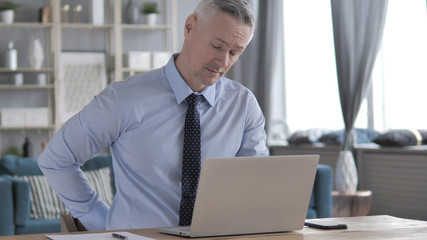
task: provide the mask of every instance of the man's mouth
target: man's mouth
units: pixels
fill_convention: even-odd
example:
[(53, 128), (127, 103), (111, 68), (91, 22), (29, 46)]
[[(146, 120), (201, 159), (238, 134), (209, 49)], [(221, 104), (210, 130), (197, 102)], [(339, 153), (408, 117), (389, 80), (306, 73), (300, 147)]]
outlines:
[(218, 70), (210, 69), (208, 68), (209, 71), (214, 73), (218, 73)]
[(207, 69), (209, 71), (214, 74), (222, 74), (224, 71), (219, 68), (213, 68), (208, 66)]

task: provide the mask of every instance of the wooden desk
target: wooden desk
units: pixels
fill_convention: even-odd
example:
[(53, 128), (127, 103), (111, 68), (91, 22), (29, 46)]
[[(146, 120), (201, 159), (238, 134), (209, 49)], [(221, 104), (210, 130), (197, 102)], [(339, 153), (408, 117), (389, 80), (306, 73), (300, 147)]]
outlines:
[[(321, 240), (326, 239), (330, 240), (339, 239), (385, 239), (389, 240), (400, 239), (426, 239), (427, 233), (427, 221), (412, 220), (393, 217), (385, 215), (369, 216), (338, 218), (329, 218), (323, 220), (335, 223), (344, 223), (348, 225), (348, 229), (344, 230), (321, 230), (306, 227), (302, 230), (284, 233), (277, 233), (257, 235), (248, 235), (232, 236), (209, 238), (197, 238), (200, 239), (238, 239), (242, 240), (247, 239), (253, 240), (254, 239), (283, 240)], [(157, 232), (157, 229), (134, 229), (126, 231), (155, 239), (177, 239), (184, 240), (190, 238), (184, 238), (161, 234)], [(26, 235), (8, 236), (0, 237), (0, 240), (21, 240), (25, 239), (40, 240), (46, 240), (46, 234), (34, 234), (30, 235)], [(83, 233), (90, 233), (88, 232), (80, 232)]]

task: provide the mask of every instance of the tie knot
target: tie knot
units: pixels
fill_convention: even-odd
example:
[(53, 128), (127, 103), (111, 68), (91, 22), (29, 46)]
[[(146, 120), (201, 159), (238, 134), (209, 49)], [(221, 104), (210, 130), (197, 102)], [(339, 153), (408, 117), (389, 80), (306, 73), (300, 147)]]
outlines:
[(190, 95), (186, 98), (187, 104), (192, 107), (198, 106), (196, 105), (200, 102), (201, 98), (201, 95), (192, 94)]

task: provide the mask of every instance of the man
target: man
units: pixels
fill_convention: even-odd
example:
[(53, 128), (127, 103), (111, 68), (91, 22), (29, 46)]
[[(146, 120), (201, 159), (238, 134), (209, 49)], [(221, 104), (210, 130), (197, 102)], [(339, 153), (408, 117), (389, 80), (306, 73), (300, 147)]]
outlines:
[[(174, 55), (164, 67), (147, 73), (134, 76), (124, 81), (111, 84), (79, 113), (68, 121), (51, 140), (39, 159), (39, 165), (50, 184), (70, 210), (73, 216), (79, 219), (88, 230), (142, 228), (168, 226), (175, 226), (181, 223), (180, 214), (184, 186), (183, 161), (184, 124), (189, 103), (185, 102), (188, 96), (201, 96), (195, 111), (200, 122), (200, 131), (199, 162), (208, 157), (220, 157), (268, 155), (263, 115), (254, 95), (240, 84), (223, 77), (244, 50), (253, 35), (254, 19), (249, 4), (243, 0), (202, 0), (194, 12), (186, 19), (184, 31), (185, 39), (181, 53)], [(117, 192), (111, 208), (101, 201), (86, 180), (79, 167), (92, 156), (106, 147), (110, 147), (116, 181)]]

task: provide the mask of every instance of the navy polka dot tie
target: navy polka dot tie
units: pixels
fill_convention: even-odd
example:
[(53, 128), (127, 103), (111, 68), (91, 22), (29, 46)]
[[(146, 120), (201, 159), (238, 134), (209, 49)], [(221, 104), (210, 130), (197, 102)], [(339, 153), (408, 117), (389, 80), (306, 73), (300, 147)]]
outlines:
[(186, 98), (188, 106), (185, 120), (184, 135), (183, 160), (182, 165), (182, 195), (179, 216), (179, 226), (187, 226), (191, 225), (193, 211), (199, 176), (201, 163), (201, 141), (199, 114), (197, 110), (197, 104), (201, 101), (201, 96), (192, 94)]

